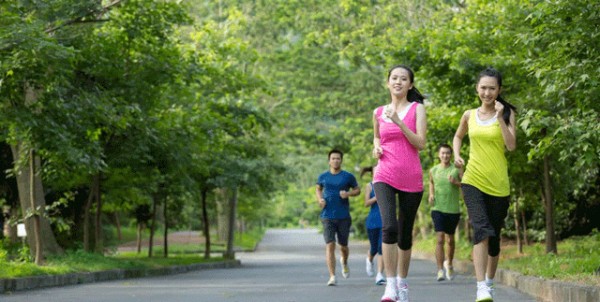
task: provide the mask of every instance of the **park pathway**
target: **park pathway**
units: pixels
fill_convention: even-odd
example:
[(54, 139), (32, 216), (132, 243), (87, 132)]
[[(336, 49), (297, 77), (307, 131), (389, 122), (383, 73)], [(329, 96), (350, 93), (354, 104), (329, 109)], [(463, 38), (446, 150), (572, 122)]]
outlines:
[[(239, 302), (327, 302), (379, 301), (384, 287), (374, 285), (373, 279), (366, 276), (364, 269), (364, 260), (367, 247), (364, 242), (350, 242), (350, 278), (344, 279), (338, 276), (338, 285), (334, 287), (326, 286), (328, 276), (324, 260), (324, 244), (321, 236), (314, 228), (301, 230), (268, 230), (255, 252), (237, 253), (237, 258), (241, 260), (242, 266), (237, 268), (204, 270), (182, 274), (158, 277), (123, 280), (20, 292), (0, 296), (1, 302), (88, 301), (133, 302), (137, 301), (210, 302), (224, 301)], [(412, 302), (433, 302), (474, 301), (474, 280), (473, 276), (459, 275), (451, 282), (435, 282), (435, 266), (432, 262), (424, 260), (412, 260), (409, 278)], [(534, 302), (534, 299), (512, 288), (498, 285), (496, 302)]]

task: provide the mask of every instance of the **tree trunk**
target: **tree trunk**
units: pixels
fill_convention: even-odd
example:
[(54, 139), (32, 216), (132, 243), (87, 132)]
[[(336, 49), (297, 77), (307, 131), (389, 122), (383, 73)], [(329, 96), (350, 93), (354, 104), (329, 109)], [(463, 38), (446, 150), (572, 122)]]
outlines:
[(148, 252), (148, 256), (150, 259), (153, 255), (153, 245), (154, 235), (156, 224), (157, 205), (158, 201), (158, 193), (153, 193), (152, 196), (153, 205), (151, 222), (150, 229)]
[(92, 177), (92, 182), (87, 200), (84, 208), (83, 229), (83, 240), (84, 250), (87, 252), (91, 252), (90, 241), (90, 210), (96, 193), (95, 192), (96, 187), (95, 181), (96, 183), (96, 177)]
[(227, 237), (229, 232), (228, 227), (229, 225), (228, 220), (230, 208), (228, 205), (228, 192), (226, 188), (215, 189), (216, 202), (217, 208), (217, 237), (219, 241), (226, 241), (228, 237)]
[[(33, 210), (31, 205), (30, 196), (31, 189), (32, 191), (30, 170), (15, 164), (15, 172), (19, 196), (19, 202), (21, 207), (22, 215), (25, 216), (27, 212)], [(61, 254), (64, 252), (57, 242), (49, 221), (44, 215), (39, 215), (40, 220), (39, 231), (43, 249), (43, 257), (51, 254)], [(35, 180), (33, 186), (35, 192), (34, 209), (38, 207), (43, 214), (46, 205), (41, 175), (39, 173), (33, 176)], [(11, 145), (14, 163), (18, 163), (20, 158), (27, 158), (29, 151), (23, 147), (23, 142), (19, 142), (15, 145)], [(33, 221), (28, 219), (25, 223), (26, 230), (28, 234), (34, 234), (34, 230)], [(27, 240), (32, 252), (36, 250), (36, 242), (34, 236), (27, 236)], [(36, 171), (40, 171), (41, 163), (39, 156), (34, 156), (34, 166)]]
[(145, 224), (142, 222), (138, 222), (136, 243), (137, 249), (137, 254), (140, 254), (141, 252), (142, 240), (143, 229), (145, 228)]
[(557, 245), (555, 233), (554, 222), (554, 214), (553, 216), (554, 209), (552, 191), (551, 177), (550, 172), (550, 160), (548, 155), (544, 156), (543, 166), (544, 174), (543, 178), (544, 188), (543, 194), (544, 196), (546, 215), (545, 214), (546, 226), (546, 253), (557, 253)]
[(93, 183), (96, 185), (95, 192), (96, 205), (95, 222), (95, 251), (98, 253), (103, 253), (103, 245), (102, 224), (101, 220), (102, 216), (102, 209), (101, 186), (101, 172), (96, 175), (97, 180)]
[(40, 215), (38, 212), (44, 209), (36, 207), (35, 200), (36, 200), (35, 195), (35, 178), (36, 172), (34, 160), (35, 156), (35, 151), (31, 148), (29, 159), (30, 185), (30, 203), (32, 211), (32, 216), (29, 218), (33, 220), (34, 239), (35, 241), (35, 264), (39, 266), (43, 264), (43, 245), (41, 239), (40, 229), (41, 229), (40, 219)]
[[(6, 223), (5, 227), (7, 230), (7, 235), (10, 243), (16, 243), (20, 240), (18, 238), (17, 227), (16, 225), (12, 225), (8, 223)], [(11, 207), (9, 211), (9, 220), (12, 221), (16, 221), (18, 217), (19, 213), (19, 211), (17, 207)]]
[(201, 193), (202, 212), (203, 230), (205, 241), (204, 258), (206, 259), (210, 259), (211, 249), (210, 233), (209, 226), (209, 221), (208, 217), (206, 200), (207, 196), (207, 190), (203, 189)]
[(528, 235), (527, 226), (525, 215), (524, 211), (521, 211), (521, 219), (523, 228), (524, 240), (525, 245), (529, 245)]
[(165, 197), (165, 201), (163, 209), (164, 225), (164, 230), (163, 235), (164, 233), (163, 245), (164, 249), (163, 250), (163, 254), (164, 258), (168, 258), (168, 226), (169, 228), (168, 219), (168, 213), (167, 200)]
[(226, 252), (223, 257), (226, 259), (235, 259), (234, 246), (235, 222), (236, 211), (238, 192), (237, 188), (232, 190), (231, 195), (228, 200), (229, 200), (229, 209), (228, 228), (227, 245)]
[(519, 223), (519, 200), (520, 196), (515, 199), (513, 215), (515, 226), (518, 251), (519, 254), (523, 254), (523, 247), (521, 239), (521, 229)]
[(115, 211), (114, 214), (115, 224), (117, 233), (117, 237), (119, 241), (122, 241), (122, 237), (121, 226), (120, 222), (119, 213)]

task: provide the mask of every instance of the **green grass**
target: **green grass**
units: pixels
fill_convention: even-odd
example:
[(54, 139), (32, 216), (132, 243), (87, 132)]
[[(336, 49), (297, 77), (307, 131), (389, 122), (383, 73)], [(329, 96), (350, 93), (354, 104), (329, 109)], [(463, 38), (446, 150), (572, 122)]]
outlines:
[(253, 251), (264, 235), (265, 230), (263, 229), (261, 230), (257, 229), (248, 232), (236, 234), (235, 239), (235, 246), (236, 246), (246, 251)]
[[(145, 269), (179, 265), (185, 265), (218, 261), (224, 260), (221, 255), (225, 250), (225, 246), (222, 242), (211, 243), (211, 251), (219, 256), (212, 255), (211, 259), (203, 259), (204, 246), (196, 244), (169, 244), (169, 258), (163, 258), (163, 247), (153, 247), (153, 258), (148, 258), (147, 246), (143, 248), (141, 253), (131, 252), (113, 253), (107, 256), (93, 253), (87, 253), (80, 250), (67, 252), (63, 255), (49, 257), (43, 266), (38, 266), (30, 261), (9, 261), (7, 250), (0, 244), (0, 278), (14, 278), (41, 275), (54, 275), (81, 272), (91, 272), (115, 269)], [(243, 234), (236, 234), (235, 246), (245, 250), (252, 250), (264, 235), (264, 231), (253, 231)], [(18, 247), (12, 247), (13, 250)]]
[(115, 269), (142, 269), (157, 268), (175, 265), (186, 265), (190, 264), (211, 262), (224, 260), (221, 257), (212, 257), (209, 259), (205, 259), (199, 254), (184, 254), (170, 253), (168, 258), (162, 257), (162, 253), (155, 253), (154, 258), (148, 258), (147, 253), (139, 254), (132, 252), (110, 256), (105, 256), (98, 254), (88, 253), (81, 251), (72, 251), (60, 256), (53, 256), (48, 258), (43, 266), (38, 266), (30, 262), (0, 261), (0, 278), (11, 278), (40, 275), (51, 275), (64, 274), (78, 272), (91, 272)]
[[(536, 243), (529, 245), (524, 245), (522, 255), (518, 251), (518, 247), (514, 244), (503, 244), (500, 259), (499, 268), (514, 271), (527, 275), (572, 282), (587, 285), (600, 286), (600, 276), (595, 275), (595, 271), (600, 268), (600, 232), (597, 231), (587, 236), (569, 238), (558, 243), (558, 254), (546, 254), (544, 243)], [(465, 240), (459, 240), (456, 246), (455, 259), (471, 261), (471, 254), (472, 246)], [(435, 239), (432, 235), (429, 239), (415, 241), (414, 250), (433, 254), (435, 247)]]

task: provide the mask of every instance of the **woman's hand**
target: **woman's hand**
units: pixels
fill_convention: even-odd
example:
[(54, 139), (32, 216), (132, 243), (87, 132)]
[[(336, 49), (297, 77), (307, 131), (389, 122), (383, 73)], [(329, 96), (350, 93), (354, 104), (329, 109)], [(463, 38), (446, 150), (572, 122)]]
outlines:
[(379, 159), (382, 154), (383, 154), (383, 150), (381, 146), (375, 146), (373, 149), (372, 153), (373, 157)]
[(497, 101), (495, 101), (495, 104), (496, 118), (502, 118), (505, 107), (501, 102)]
[(455, 156), (455, 166), (460, 169), (461, 168), (463, 167), (465, 163), (461, 156)]
[(384, 112), (385, 117), (391, 120), (395, 123), (398, 123), (400, 120), (397, 113), (395, 111), (391, 106), (387, 106)]

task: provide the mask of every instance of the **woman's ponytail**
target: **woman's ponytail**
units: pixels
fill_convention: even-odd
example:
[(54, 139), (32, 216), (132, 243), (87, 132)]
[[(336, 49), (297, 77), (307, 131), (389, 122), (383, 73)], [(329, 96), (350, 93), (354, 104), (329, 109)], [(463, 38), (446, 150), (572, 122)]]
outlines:
[(407, 98), (409, 102), (415, 102), (415, 101), (423, 105), (425, 97), (421, 94), (419, 90), (413, 85), (413, 87), (409, 90), (407, 94)]

